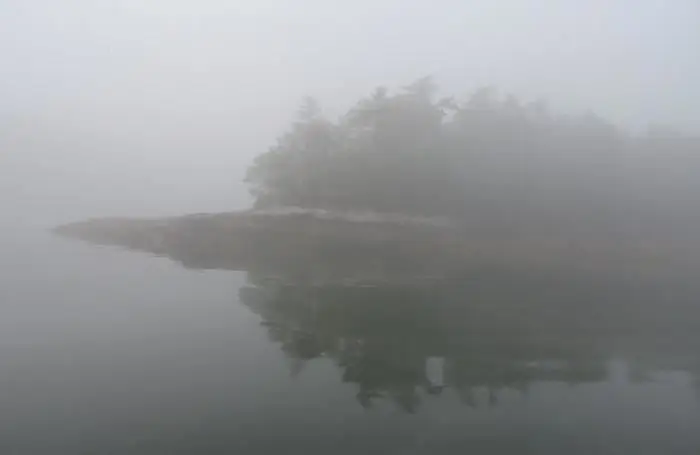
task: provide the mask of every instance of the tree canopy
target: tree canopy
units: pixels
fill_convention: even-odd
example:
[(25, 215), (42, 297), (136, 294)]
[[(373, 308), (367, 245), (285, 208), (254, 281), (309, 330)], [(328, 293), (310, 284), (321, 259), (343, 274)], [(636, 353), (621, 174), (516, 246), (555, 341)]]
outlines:
[[(294, 206), (340, 210), (365, 210), (460, 217), (476, 213), (493, 217), (517, 217), (521, 212), (544, 217), (573, 208), (572, 217), (600, 216), (610, 210), (611, 201), (640, 192), (645, 180), (640, 172), (633, 172), (635, 165), (661, 149), (669, 157), (676, 153), (686, 156), (688, 151), (697, 150), (700, 142), (662, 134), (632, 137), (596, 115), (563, 116), (551, 114), (542, 102), (522, 102), (512, 95), (500, 96), (491, 88), (477, 89), (464, 101), (439, 97), (431, 79), (425, 77), (393, 93), (381, 86), (359, 101), (335, 121), (325, 117), (314, 99), (304, 99), (294, 124), (268, 151), (258, 156), (249, 169), (247, 179), (257, 207)], [(655, 166), (648, 159), (642, 167)], [(692, 165), (700, 169), (696, 158)]]

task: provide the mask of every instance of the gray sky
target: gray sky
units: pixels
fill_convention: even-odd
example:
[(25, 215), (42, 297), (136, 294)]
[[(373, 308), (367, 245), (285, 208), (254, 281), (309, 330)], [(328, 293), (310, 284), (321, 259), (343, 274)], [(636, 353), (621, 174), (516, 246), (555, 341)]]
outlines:
[(631, 129), (651, 123), (672, 124), (689, 131), (700, 131), (700, 106), (696, 86), (700, 76), (700, 3), (696, 0), (559, 0), (423, 1), (371, 0), (339, 1), (91, 0), (0, 0), (0, 189), (0, 203), (25, 222), (50, 223), (97, 215), (140, 215), (217, 210), (245, 206), (247, 199), (240, 180), (251, 157), (267, 148), (288, 123), (302, 95), (316, 95), (333, 114), (376, 85), (401, 86), (423, 75), (433, 75), (446, 93), (463, 94), (480, 85), (493, 85), (527, 99), (543, 97), (557, 110), (577, 112), (590, 109)]

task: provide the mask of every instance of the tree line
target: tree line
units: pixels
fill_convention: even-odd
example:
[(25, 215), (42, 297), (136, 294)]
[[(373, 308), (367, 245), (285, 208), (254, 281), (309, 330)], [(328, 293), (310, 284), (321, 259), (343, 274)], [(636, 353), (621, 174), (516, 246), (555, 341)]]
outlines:
[[(492, 225), (495, 220), (505, 227), (513, 219), (523, 221), (529, 218), (576, 223), (586, 219), (603, 220), (621, 206), (640, 214), (652, 194), (673, 199), (668, 187), (679, 182), (676, 175), (668, 169), (700, 169), (700, 161), (692, 152), (700, 150), (699, 140), (663, 131), (634, 137), (594, 114), (573, 116), (553, 115), (542, 102), (522, 102), (512, 95), (499, 96), (490, 88), (477, 89), (464, 101), (437, 96), (437, 88), (430, 78), (423, 78), (393, 93), (381, 86), (359, 101), (337, 119), (326, 118), (314, 98), (305, 99), (293, 124), (268, 151), (257, 156), (248, 171), (246, 179), (258, 208), (293, 206), (339, 210), (362, 210), (445, 216), (464, 219), (474, 215)], [(695, 179), (687, 173), (682, 176), (685, 191), (692, 191)]]

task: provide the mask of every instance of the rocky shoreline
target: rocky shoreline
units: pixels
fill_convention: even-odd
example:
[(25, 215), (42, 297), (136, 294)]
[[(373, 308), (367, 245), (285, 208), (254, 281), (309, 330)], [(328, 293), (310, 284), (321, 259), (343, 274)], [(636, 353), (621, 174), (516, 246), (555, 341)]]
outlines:
[(663, 239), (630, 239), (624, 236), (583, 237), (571, 234), (533, 236), (503, 235), (471, 231), (448, 220), (432, 218), (414, 218), (395, 214), (359, 213), (334, 213), (314, 210), (287, 209), (275, 211), (245, 211), (149, 219), (127, 218), (100, 218), (60, 226), (55, 229), (56, 234), (102, 245), (112, 245), (171, 258), (190, 268), (240, 270), (271, 276), (305, 276), (309, 283), (344, 282), (352, 283), (407, 282), (464, 277), (478, 270), (505, 269), (521, 273), (574, 273), (580, 275), (631, 279), (662, 278), (694, 278), (700, 255), (688, 248), (678, 248)]

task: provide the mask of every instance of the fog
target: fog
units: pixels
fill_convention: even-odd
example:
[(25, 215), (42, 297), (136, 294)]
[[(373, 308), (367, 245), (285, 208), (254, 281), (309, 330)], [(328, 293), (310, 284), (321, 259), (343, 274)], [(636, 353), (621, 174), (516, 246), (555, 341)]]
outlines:
[(1, 226), (45, 226), (92, 216), (113, 215), (155, 215), (243, 208), (250, 203), (242, 178), (251, 159), (271, 146), (293, 118), (300, 99), (307, 94), (319, 98), (328, 114), (336, 114), (377, 85), (402, 86), (421, 76), (432, 75), (444, 91), (459, 94), (487, 84), (528, 99), (546, 99), (554, 109), (572, 113), (591, 110), (629, 130), (643, 130), (649, 124), (671, 125), (685, 131), (700, 132), (700, 105), (694, 95), (700, 71), (697, 49), (700, 44), (700, 5), (694, 1), (473, 1), (411, 2), (389, 1), (323, 2), (123, 0), (119, 1), (62, 1), (0, 1), (0, 54), (4, 60), (0, 80), (0, 200), (3, 211)]
[[(0, 398), (0, 454), (111, 453), (457, 453), (637, 453), (695, 454), (700, 446), (700, 320), (698, 313), (700, 154), (700, 2), (696, 0), (353, 0), (0, 0)], [(158, 218), (236, 210), (254, 205), (260, 212)], [(502, 94), (492, 103), (487, 85)]]

